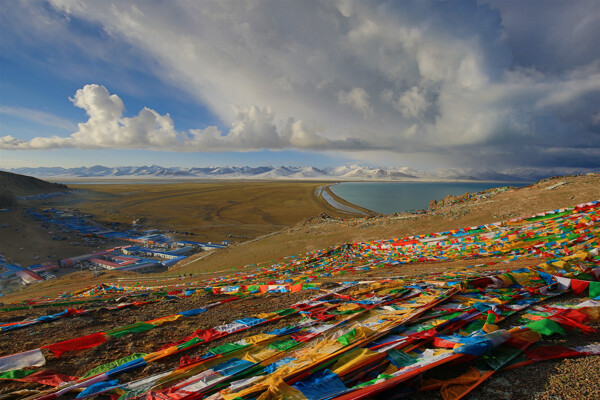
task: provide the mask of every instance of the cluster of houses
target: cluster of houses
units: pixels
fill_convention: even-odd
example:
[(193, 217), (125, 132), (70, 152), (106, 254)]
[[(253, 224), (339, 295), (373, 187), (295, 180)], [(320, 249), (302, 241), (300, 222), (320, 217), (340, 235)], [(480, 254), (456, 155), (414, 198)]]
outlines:
[(45, 193), (29, 195), (17, 197), (17, 200), (46, 200), (58, 197), (67, 195), (77, 191), (77, 190), (70, 189), (68, 190), (59, 191), (55, 192)]
[(26, 211), (28, 215), (37, 220), (44, 226), (51, 226), (64, 232), (73, 232), (83, 236), (96, 236), (108, 239), (115, 239), (126, 238), (132, 235), (140, 235), (137, 231), (133, 230), (127, 231), (116, 231), (98, 223), (91, 219), (89, 215), (81, 215), (74, 213), (58, 210), (51, 208), (40, 210), (34, 208), (30, 208)]
[(131, 245), (129, 246), (122, 246), (69, 258), (62, 259), (59, 263), (61, 267), (74, 267), (84, 269), (99, 269), (129, 271), (142, 272), (148, 272), (171, 266), (185, 259), (197, 250), (192, 247), (182, 247), (169, 250), (155, 249)]
[(120, 246), (105, 250), (63, 259), (59, 263), (61, 267), (73, 267), (83, 269), (99, 269), (144, 272), (149, 272), (167, 268), (202, 250), (217, 249), (225, 247), (229, 243), (217, 244), (188, 241), (166, 241), (164, 234), (160, 239), (156, 233), (152, 235), (129, 238), (128, 241), (137, 243), (130, 245)]
[[(180, 241), (174, 240), (155, 229), (141, 231), (137, 229), (124, 230), (117, 224), (106, 226), (93, 221), (92, 216), (50, 208), (41, 210), (31, 208), (26, 211), (28, 215), (37, 220), (44, 226), (55, 231), (52, 240), (67, 240), (66, 236), (60, 233), (68, 233), (77, 235), (83, 243), (93, 246), (111, 244), (112, 248), (51, 262), (24, 267), (11, 261), (0, 254), (0, 294), (8, 292), (9, 288), (55, 278), (55, 273), (60, 274), (61, 269), (72, 267), (79, 268), (148, 272), (167, 268), (200, 251), (223, 248), (230, 243), (226, 241), (219, 244), (190, 241), (186, 240)], [(71, 190), (18, 197), (18, 200), (45, 200), (71, 193)], [(81, 242), (71, 242), (72, 246)]]
[(0, 293), (4, 293), (8, 292), (10, 288), (28, 284), (38, 281), (44, 280), (48, 270), (53, 270), (59, 267), (51, 263), (33, 265), (27, 268), (24, 268), (18, 264), (12, 263), (4, 256), (0, 254)]
[[(208, 243), (184, 240), (180, 241), (174, 240), (168, 236), (161, 233), (156, 229), (152, 229), (140, 231), (137, 229), (121, 230), (117, 230), (107, 227), (96, 222), (88, 215), (78, 215), (75, 213), (67, 212), (50, 208), (39, 211), (33, 208), (27, 210), (28, 215), (39, 221), (44, 226), (53, 226), (64, 232), (72, 232), (84, 237), (93, 237), (115, 242), (117, 241), (130, 242), (148, 247), (169, 248), (191, 247), (204, 250), (216, 249), (226, 247), (230, 241), (224, 241), (220, 244)], [(119, 224), (114, 224), (114, 228)]]
[(185, 240), (174, 240), (155, 229), (140, 231), (135, 229), (123, 230), (116, 230), (102, 225), (94, 221), (91, 217), (49, 208), (44, 210), (39, 210), (32, 208), (27, 210), (28, 215), (39, 221), (45, 227), (51, 227), (64, 233), (75, 233), (84, 239), (100, 239), (104, 242), (119, 243), (111, 248), (90, 253), (62, 259), (55, 263), (49, 262), (42, 264), (37, 264), (24, 268), (18, 264), (11, 263), (0, 254), (0, 292), (12, 285), (23, 285), (56, 277), (54, 273), (66, 268), (74, 268), (96, 270), (113, 270), (142, 272), (150, 272), (168, 268), (200, 251), (218, 249), (225, 247), (230, 243), (226, 240), (220, 244), (200, 242)]
[(62, 259), (57, 263), (48, 262), (41, 264), (36, 264), (25, 268), (18, 264), (9, 262), (7, 258), (0, 254), (0, 293), (8, 292), (9, 288), (54, 278), (56, 277), (55, 273), (62, 269), (73, 268), (96, 270), (109, 270), (132, 271), (139, 273), (157, 271), (167, 268), (187, 258), (198, 251), (203, 244), (215, 248), (224, 246), (201, 243), (194, 245), (189, 244), (169, 249), (145, 247), (136, 245), (119, 246), (95, 252)]

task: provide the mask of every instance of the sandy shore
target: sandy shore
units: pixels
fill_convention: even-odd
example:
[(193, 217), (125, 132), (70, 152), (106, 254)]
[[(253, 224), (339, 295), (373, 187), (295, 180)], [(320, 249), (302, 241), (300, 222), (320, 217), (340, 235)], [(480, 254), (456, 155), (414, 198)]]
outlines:
[[(331, 206), (337, 209), (341, 212), (346, 213), (350, 215), (369, 216), (380, 215), (380, 214), (369, 209), (359, 206), (348, 201), (334, 194), (330, 188), (331, 184), (330, 185), (322, 186), (318, 188), (316, 192), (316, 196), (319, 197), (325, 201)], [(325, 191), (326, 196), (322, 195)]]

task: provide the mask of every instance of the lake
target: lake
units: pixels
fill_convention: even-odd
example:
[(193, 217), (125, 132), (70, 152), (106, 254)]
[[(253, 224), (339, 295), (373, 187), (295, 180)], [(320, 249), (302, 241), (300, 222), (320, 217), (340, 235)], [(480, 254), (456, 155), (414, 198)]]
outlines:
[(448, 195), (460, 195), (468, 192), (472, 193), (502, 186), (525, 186), (530, 184), (521, 182), (517, 183), (447, 182), (343, 182), (329, 187), (333, 193), (349, 202), (382, 214), (423, 209), (427, 209), (431, 200), (440, 200)]

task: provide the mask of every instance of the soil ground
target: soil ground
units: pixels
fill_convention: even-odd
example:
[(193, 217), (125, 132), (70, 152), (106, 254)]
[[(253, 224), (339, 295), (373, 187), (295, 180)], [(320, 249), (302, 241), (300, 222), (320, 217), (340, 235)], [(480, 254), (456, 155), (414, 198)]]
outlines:
[[(43, 350), (47, 360), (45, 368), (80, 377), (93, 367), (135, 353), (149, 353), (190, 334), (197, 329), (205, 329), (263, 312), (271, 312), (314, 297), (318, 292), (306, 290), (301, 292), (282, 294), (265, 294), (234, 301), (211, 308), (206, 312), (159, 326), (147, 332), (114, 338), (96, 348), (67, 353), (57, 359), (48, 350)], [(600, 356), (579, 359), (553, 360), (531, 365), (508, 371), (500, 371), (474, 391), (468, 398), (473, 399), (595, 399), (598, 393), (598, 387), (595, 381), (600, 363)], [(111, 311), (97, 307), (89, 314), (59, 320), (20, 330), (4, 332), (0, 336), (0, 356), (27, 350), (60, 341), (142, 321), (148, 320), (199, 307), (232, 297), (203, 292), (190, 297), (159, 301), (151, 304)], [(143, 370), (121, 376), (123, 380), (140, 378), (172, 369), (182, 356), (194, 357), (202, 355), (210, 348), (269, 330), (279, 328), (296, 321), (300, 318), (293, 317), (285, 320), (251, 328), (247, 331), (229, 336), (166, 358), (146, 366)], [(463, 260), (447, 263), (431, 263), (398, 267), (386, 271), (384, 276), (373, 271), (345, 275), (345, 279), (375, 279), (392, 276), (420, 277), (425, 280), (435, 272), (461, 270), (473, 264), (473, 260)], [(572, 347), (598, 342), (598, 335), (585, 335), (579, 332), (571, 332), (565, 337), (554, 337), (543, 340), (543, 345), (554, 344)], [(44, 307), (20, 310), (2, 313), (2, 319), (7, 322), (28, 319), (62, 311), (64, 307)], [(543, 259), (523, 259), (512, 262), (478, 266), (469, 271), (516, 269), (546, 261)], [(0, 388), (0, 394), (23, 389), (44, 389), (41, 385), (32, 383), (4, 382)], [(435, 369), (425, 374), (424, 378), (446, 379), (463, 373), (459, 366), (450, 370)], [(438, 391), (415, 393), (408, 398), (420, 400), (442, 399)], [(582, 302), (582, 298), (571, 295), (564, 295), (550, 301), (571, 304)], [(499, 324), (505, 329), (518, 325), (518, 318), (512, 317)], [(134, 296), (119, 298), (119, 302), (137, 300)], [(497, 259), (484, 259), (490, 264), (501, 261)], [(591, 326), (600, 330), (600, 321)], [(86, 308), (95, 308), (91, 302)], [(151, 300), (156, 299), (151, 296), (145, 299)]]
[[(200, 282), (202, 277), (222, 274), (229, 268), (270, 261), (282, 257), (345, 243), (399, 237), (485, 224), (600, 199), (600, 175), (554, 178), (523, 188), (472, 196), (452, 197), (436, 204), (428, 214), (397, 214), (366, 218), (348, 218), (344, 216), (314, 216), (262, 239), (229, 247), (192, 262), (182, 263), (169, 272), (172, 276), (193, 273), (194, 277), (183, 278), (172, 283)], [(196, 329), (210, 327), (258, 313), (285, 308), (299, 301), (315, 296), (315, 292), (310, 290), (288, 294), (267, 294), (220, 305), (202, 314), (163, 325), (135, 337), (130, 335), (113, 340), (95, 348), (72, 353), (56, 359), (49, 355), (47, 368), (79, 376), (93, 366), (136, 352), (149, 352), (191, 333)], [(600, 366), (600, 356), (579, 359), (548, 361), (509, 371), (499, 372), (468, 396), (472, 399), (598, 399), (597, 373)], [(109, 312), (99, 309), (83, 316), (63, 319), (21, 330), (9, 331), (0, 335), (0, 355), (10, 354), (70, 338), (159, 317), (208, 304), (226, 297), (221, 295), (203, 294), (187, 298), (171, 300)], [(463, 269), (468, 266), (479, 265), (469, 271), (516, 269), (545, 262), (545, 258), (527, 258), (506, 262), (502, 259), (482, 258), (438, 263), (418, 263), (345, 275), (343, 279), (381, 279), (393, 276), (421, 276), (425, 281), (430, 274)], [(94, 278), (88, 272), (78, 272), (68, 276), (38, 284), (22, 291), (2, 298), (5, 303), (67, 291), (99, 283), (115, 283), (120, 278), (134, 278), (148, 286), (159, 285), (164, 278), (156, 276), (113, 273)], [(172, 368), (180, 356), (204, 354), (209, 345), (194, 348), (185, 353), (170, 357), (148, 366), (135, 377), (141, 377)], [(598, 342), (598, 333), (591, 336), (571, 331), (566, 337), (544, 340), (544, 344), (560, 344), (571, 347)], [(2, 321), (17, 321), (61, 311), (65, 308), (33, 308), (1, 314)], [(267, 330), (264, 325), (210, 344), (211, 347)], [(0, 394), (20, 389), (37, 389), (37, 385), (11, 382), (1, 385)], [(440, 399), (439, 392), (422, 392), (410, 397), (417, 399)], [(577, 303), (583, 299), (564, 294), (559, 300), (565, 303)], [(507, 328), (518, 320), (506, 320), (502, 327)], [(273, 328), (285, 325), (292, 320), (272, 324)], [(314, 193), (314, 185), (306, 193)], [(115, 194), (107, 194), (108, 200)]]
[[(86, 246), (75, 233), (63, 233), (52, 227), (44, 228), (41, 224), (25, 214), (25, 207), (20, 207), (9, 211), (0, 213), (0, 253), (25, 267), (30, 265), (52, 261), (56, 262), (60, 259), (81, 254), (84, 254), (99, 250), (101, 246)], [(61, 236), (67, 238), (64, 240), (51, 240), (52, 236)], [(72, 245), (71, 242), (77, 242), (77, 245)]]

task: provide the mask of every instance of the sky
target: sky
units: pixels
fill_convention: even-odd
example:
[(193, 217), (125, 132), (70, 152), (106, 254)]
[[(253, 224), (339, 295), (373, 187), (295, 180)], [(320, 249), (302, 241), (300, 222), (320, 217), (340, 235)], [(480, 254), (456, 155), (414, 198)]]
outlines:
[(600, 168), (600, 1), (591, 0), (369, 1), (303, 0), (133, 1), (25, 0), (4, 2), (0, 10), (0, 167), (161, 165), (181, 167), (287, 165), (324, 167), (351, 164), (387, 167), (505, 169), (527, 167)]

